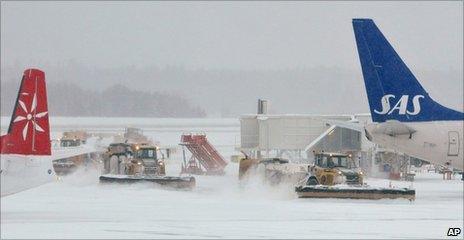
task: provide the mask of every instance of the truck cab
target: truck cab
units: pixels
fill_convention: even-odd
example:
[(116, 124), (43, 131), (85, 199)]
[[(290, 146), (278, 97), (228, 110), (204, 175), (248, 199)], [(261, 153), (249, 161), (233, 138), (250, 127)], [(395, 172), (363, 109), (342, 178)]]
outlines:
[(109, 174), (130, 175), (153, 175), (164, 176), (165, 174), (164, 155), (162, 154), (157, 146), (150, 144), (144, 144), (112, 143), (109, 146), (104, 159), (104, 174), (111, 173)]
[(59, 139), (61, 148), (62, 147), (76, 147), (86, 143), (88, 136), (88, 135), (86, 132), (82, 131), (69, 131), (67, 132), (63, 132), (62, 137)]
[(158, 147), (153, 145), (134, 145), (133, 148), (134, 148), (133, 152), (134, 152), (133, 158), (131, 161), (132, 165), (138, 165), (142, 169), (140, 169), (134, 173), (141, 173), (149, 175), (165, 175), (164, 155), (160, 151)]
[(315, 185), (320, 184), (325, 185), (345, 184), (350, 184), (363, 185), (363, 171), (358, 170), (354, 160), (352, 159), (350, 154), (336, 153), (323, 152), (319, 152), (314, 154), (315, 158), (314, 164), (309, 166), (308, 169), (310, 176), (308, 179), (308, 185)]

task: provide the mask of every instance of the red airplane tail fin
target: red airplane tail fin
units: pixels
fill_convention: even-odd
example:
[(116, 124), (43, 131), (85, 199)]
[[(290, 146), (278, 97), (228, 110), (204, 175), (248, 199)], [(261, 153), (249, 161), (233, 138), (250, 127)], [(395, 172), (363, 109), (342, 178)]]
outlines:
[(45, 76), (43, 71), (36, 69), (27, 69), (24, 72), (17, 98), (14, 108), (7, 135), (1, 136), (0, 143), (0, 153), (5, 154), (40, 155), (51, 155), (51, 150), (50, 135)]

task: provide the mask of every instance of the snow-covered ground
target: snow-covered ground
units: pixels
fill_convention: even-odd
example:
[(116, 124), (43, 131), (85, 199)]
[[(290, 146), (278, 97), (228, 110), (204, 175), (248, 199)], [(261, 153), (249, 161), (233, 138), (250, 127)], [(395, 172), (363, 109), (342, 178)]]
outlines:
[[(206, 238), (422, 238), (447, 238), (446, 234), (449, 227), (459, 227), (463, 230), (463, 182), (458, 179), (447, 181), (441, 180), (441, 175), (429, 173), (420, 173), (413, 184), (417, 193), (415, 202), (400, 199), (394, 200), (299, 199), (288, 186), (274, 187), (266, 186), (257, 181), (244, 185), (238, 182), (238, 164), (229, 162), (226, 176), (197, 176), (197, 188), (192, 191), (178, 191), (155, 188), (147, 183), (128, 185), (99, 185), (97, 170), (79, 171), (58, 181), (2, 198), (1, 199), (1, 238)], [(228, 124), (202, 128), (208, 135), (209, 139), (227, 159), (235, 152), (239, 130), (235, 122)], [(179, 141), (180, 133), (191, 130), (184, 125), (170, 130), (164, 130), (159, 127), (154, 127), (145, 132), (166, 145), (174, 145)], [(179, 151), (169, 163), (167, 171), (169, 175), (177, 175), (180, 170)], [(378, 186), (387, 186), (389, 181), (377, 179), (367, 179), (368, 183)], [(393, 181), (393, 185), (398, 187), (409, 186), (410, 183)]]

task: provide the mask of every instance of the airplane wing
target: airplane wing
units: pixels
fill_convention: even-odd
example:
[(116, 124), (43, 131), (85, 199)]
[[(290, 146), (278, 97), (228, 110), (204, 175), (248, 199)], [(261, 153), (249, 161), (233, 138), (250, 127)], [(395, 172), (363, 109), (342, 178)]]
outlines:
[(95, 147), (86, 145), (82, 145), (80, 146), (75, 147), (57, 148), (52, 148), (52, 152), (51, 159), (54, 160), (62, 159), (91, 153), (97, 152), (97, 150)]

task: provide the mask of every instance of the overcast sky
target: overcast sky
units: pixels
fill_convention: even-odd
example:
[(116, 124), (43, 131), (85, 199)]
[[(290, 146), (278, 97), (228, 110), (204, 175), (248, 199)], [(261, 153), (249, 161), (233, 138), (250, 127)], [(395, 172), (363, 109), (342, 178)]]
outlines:
[(357, 17), (372, 17), (406, 62), (414, 69), (456, 70), (462, 74), (463, 62), (463, 2), (326, 2), (107, 2), (1, 2), (1, 63), (3, 68), (14, 64), (27, 67), (73, 60), (88, 66), (107, 67), (136, 66), (134, 67), (178, 65), (188, 68), (221, 69), (276, 69), (333, 66), (356, 70), (360, 68), (350, 19)]

